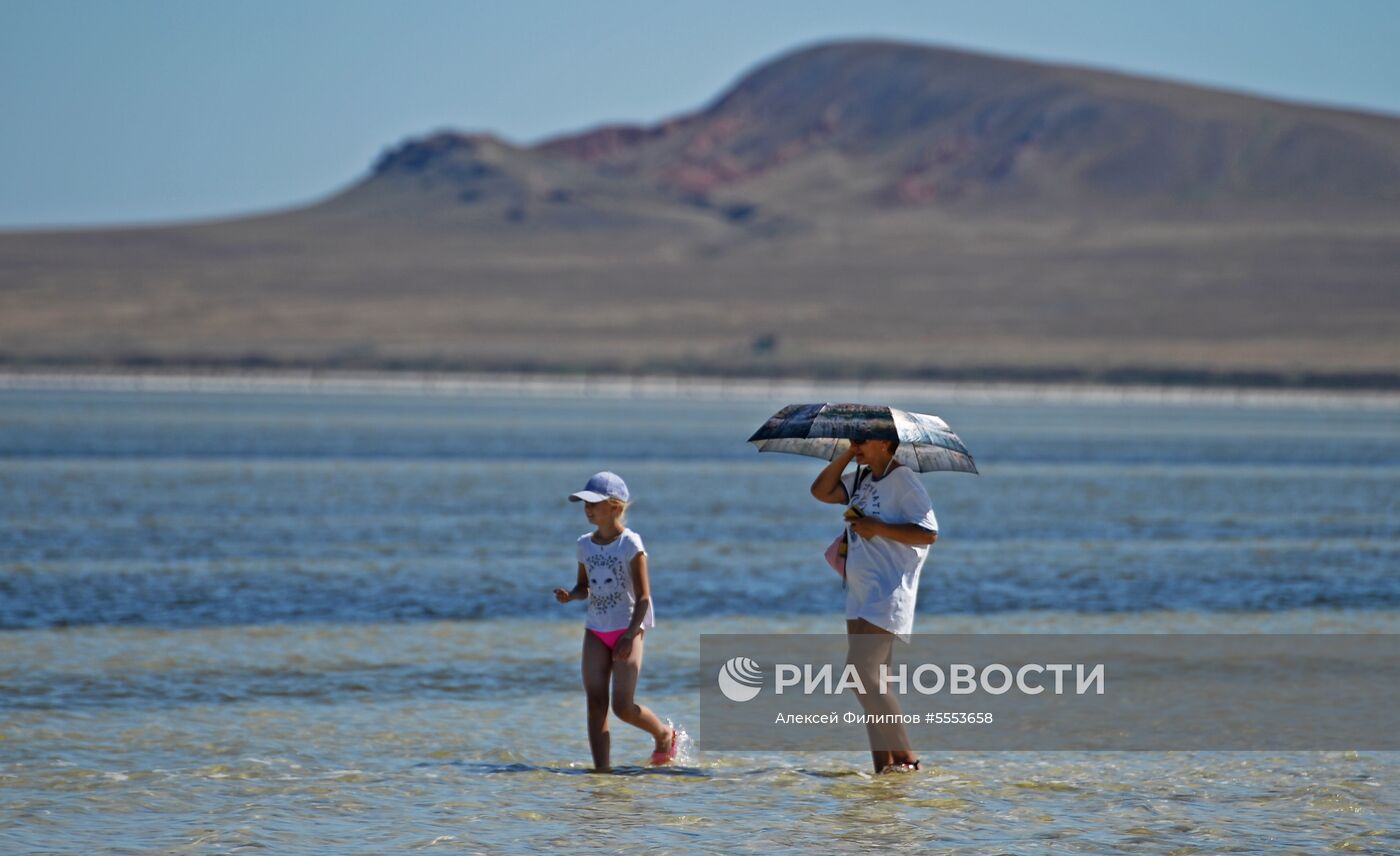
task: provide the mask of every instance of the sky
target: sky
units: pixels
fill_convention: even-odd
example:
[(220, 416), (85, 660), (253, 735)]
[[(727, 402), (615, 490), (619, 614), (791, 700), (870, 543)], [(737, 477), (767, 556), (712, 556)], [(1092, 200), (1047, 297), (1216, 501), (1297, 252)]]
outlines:
[(225, 217), (308, 204), (361, 180), (379, 154), (406, 139), (443, 129), (489, 131), (522, 144), (615, 121), (648, 123), (701, 107), (756, 64), (799, 46), (840, 38), (883, 37), (1136, 73), (1275, 97), (1400, 114), (1400, 0), (921, 0), (606, 1), (364, 0), (0, 0), (0, 230), (140, 224)]

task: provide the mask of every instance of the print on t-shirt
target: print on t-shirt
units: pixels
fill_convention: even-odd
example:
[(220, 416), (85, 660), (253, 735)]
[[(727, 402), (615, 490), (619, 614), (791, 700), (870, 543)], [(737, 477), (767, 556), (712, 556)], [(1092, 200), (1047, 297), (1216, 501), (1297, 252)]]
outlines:
[(590, 610), (600, 615), (610, 610), (627, 597), (627, 583), (623, 575), (630, 572), (623, 565), (621, 558), (616, 555), (599, 552), (588, 556), (584, 559), (590, 583)]

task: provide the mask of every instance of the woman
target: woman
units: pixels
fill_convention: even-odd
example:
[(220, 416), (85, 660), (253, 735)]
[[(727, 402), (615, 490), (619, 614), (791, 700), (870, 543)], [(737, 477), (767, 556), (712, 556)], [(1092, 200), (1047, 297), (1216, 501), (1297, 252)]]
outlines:
[[(894, 460), (898, 439), (853, 438), (848, 449), (823, 469), (811, 486), (811, 494), (821, 502), (850, 505), (863, 515), (849, 522), (849, 541), (846, 562), (846, 613), (851, 661), (868, 691), (859, 697), (867, 714), (899, 714), (897, 697), (880, 693), (879, 664), (891, 665), (895, 635), (907, 641), (912, 628), (920, 572), (930, 547), (937, 539), (938, 524), (927, 493), (912, 471)], [(912, 771), (920, 768), (903, 725), (888, 725), (867, 725), (875, 771)], [(859, 464), (855, 473), (842, 475), (852, 459)]]

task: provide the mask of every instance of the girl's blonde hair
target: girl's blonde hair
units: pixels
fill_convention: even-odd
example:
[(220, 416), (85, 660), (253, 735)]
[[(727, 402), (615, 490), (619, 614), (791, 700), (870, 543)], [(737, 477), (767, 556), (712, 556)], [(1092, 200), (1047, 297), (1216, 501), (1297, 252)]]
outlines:
[(610, 497), (605, 501), (618, 509), (618, 519), (619, 523), (625, 522), (626, 512), (632, 503)]

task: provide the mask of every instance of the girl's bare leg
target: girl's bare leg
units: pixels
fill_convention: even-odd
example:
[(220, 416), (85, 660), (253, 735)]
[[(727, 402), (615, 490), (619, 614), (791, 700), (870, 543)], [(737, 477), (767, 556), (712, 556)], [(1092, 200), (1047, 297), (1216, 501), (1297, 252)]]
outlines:
[[(899, 714), (901, 710), (896, 696), (879, 693), (879, 664), (892, 664), (894, 634), (864, 619), (847, 619), (848, 636), (860, 637), (852, 642), (848, 661), (854, 665), (867, 692), (858, 696), (863, 708), (869, 714)], [(870, 739), (874, 771), (878, 773), (893, 765), (913, 765), (917, 759), (911, 747), (907, 732), (902, 724), (867, 724), (867, 732)], [(879, 746), (892, 748), (875, 748)]]
[(669, 748), (673, 733), (652, 711), (633, 701), (643, 659), (643, 632), (636, 636), (626, 657), (617, 657), (614, 653), (612, 688), (612, 709), (621, 720), (648, 732), (655, 738), (657, 751)]
[(582, 656), (582, 676), (586, 694), (588, 738), (595, 768), (599, 772), (610, 772), (610, 735), (608, 723), (609, 697), (609, 683), (612, 670), (612, 651), (592, 633), (585, 629)]

